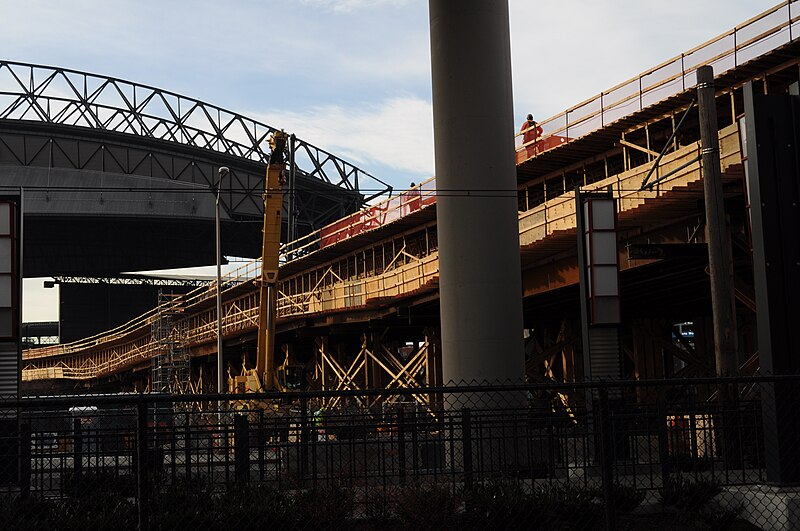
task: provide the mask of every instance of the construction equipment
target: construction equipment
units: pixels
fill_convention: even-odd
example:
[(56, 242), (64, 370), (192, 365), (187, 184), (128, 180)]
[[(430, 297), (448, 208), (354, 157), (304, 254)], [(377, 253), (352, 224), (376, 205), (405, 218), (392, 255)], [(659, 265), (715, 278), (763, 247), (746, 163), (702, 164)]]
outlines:
[(259, 316), (256, 365), (254, 369), (247, 369), (244, 359), (241, 376), (230, 377), (230, 387), (232, 392), (258, 392), (274, 390), (286, 391), (297, 386), (298, 367), (290, 363), (289, 353), (285, 350), (285, 361), (279, 366), (275, 367), (275, 330), (277, 295), (276, 283), (278, 278), (283, 197), (282, 188), (282, 179), (285, 169), (285, 152), (288, 135), (282, 131), (275, 131), (269, 139), (271, 152), (266, 171), (266, 181), (264, 199), (264, 216), (262, 240), (262, 254), (261, 275), (256, 281), (259, 288)]

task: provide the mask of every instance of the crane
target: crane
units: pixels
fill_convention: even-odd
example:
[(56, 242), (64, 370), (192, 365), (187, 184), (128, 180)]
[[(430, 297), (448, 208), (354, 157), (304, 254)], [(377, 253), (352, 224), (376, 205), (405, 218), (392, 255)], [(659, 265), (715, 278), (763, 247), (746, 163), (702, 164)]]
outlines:
[(261, 275), (259, 281), (259, 323), (258, 327), (256, 373), (261, 379), (261, 385), (264, 390), (274, 390), (278, 385), (274, 359), (275, 325), (277, 309), (276, 284), (278, 276), (283, 196), (281, 186), (281, 178), (285, 169), (284, 153), (288, 136), (282, 131), (274, 131), (269, 140), (271, 152), (266, 172), (266, 180), (264, 200), (264, 221), (262, 235), (262, 254)]
[(255, 368), (248, 370), (243, 362), (242, 375), (231, 378), (231, 391), (246, 392), (257, 392), (275, 390), (286, 391), (288, 374), (294, 367), (289, 365), (289, 356), (287, 351), (285, 362), (279, 367), (275, 367), (275, 326), (277, 311), (277, 292), (276, 285), (278, 280), (283, 195), (281, 186), (282, 177), (285, 170), (285, 152), (288, 135), (282, 131), (274, 131), (269, 139), (271, 151), (267, 166), (264, 199), (264, 212), (262, 238), (262, 260), (260, 277), (256, 280), (259, 290), (259, 315), (256, 364)]

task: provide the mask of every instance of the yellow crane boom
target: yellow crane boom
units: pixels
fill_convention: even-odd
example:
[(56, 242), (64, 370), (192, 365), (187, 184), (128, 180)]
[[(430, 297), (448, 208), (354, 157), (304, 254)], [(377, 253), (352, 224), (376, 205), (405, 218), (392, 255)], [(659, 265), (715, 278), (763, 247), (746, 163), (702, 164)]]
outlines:
[(262, 241), (262, 260), (261, 275), (258, 281), (260, 295), (256, 371), (264, 390), (271, 390), (281, 386), (277, 379), (274, 359), (275, 343), (275, 325), (277, 309), (276, 283), (278, 277), (283, 197), (281, 185), (281, 178), (285, 169), (284, 153), (288, 135), (282, 131), (275, 131), (269, 139), (271, 154), (267, 165), (264, 201), (264, 219)]

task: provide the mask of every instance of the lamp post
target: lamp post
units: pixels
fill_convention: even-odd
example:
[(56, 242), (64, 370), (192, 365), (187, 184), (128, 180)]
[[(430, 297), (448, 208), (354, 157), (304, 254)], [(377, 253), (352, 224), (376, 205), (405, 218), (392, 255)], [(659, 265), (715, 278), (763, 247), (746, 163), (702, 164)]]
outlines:
[(220, 204), (221, 186), (223, 178), (228, 175), (230, 171), (228, 167), (219, 167), (219, 180), (216, 189), (216, 206), (215, 211), (216, 233), (216, 301), (217, 323), (217, 361), (218, 365), (217, 378), (217, 390), (221, 395), (224, 391), (223, 383), (224, 379), (224, 365), (222, 341), (222, 311), (221, 262), (222, 252), (221, 248), (220, 209)]

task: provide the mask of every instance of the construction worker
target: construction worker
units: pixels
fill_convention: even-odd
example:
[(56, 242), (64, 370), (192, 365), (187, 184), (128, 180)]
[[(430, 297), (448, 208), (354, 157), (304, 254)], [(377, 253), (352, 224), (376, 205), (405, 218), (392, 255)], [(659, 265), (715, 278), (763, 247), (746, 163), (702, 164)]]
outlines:
[(523, 144), (526, 149), (528, 158), (532, 156), (536, 153), (537, 149), (538, 140), (543, 133), (543, 130), (533, 118), (533, 114), (528, 114), (526, 120), (519, 131), (523, 133)]
[(313, 424), (315, 428), (317, 435), (318, 441), (326, 441), (327, 437), (325, 427), (325, 420), (326, 408), (322, 405), (313, 415)]

